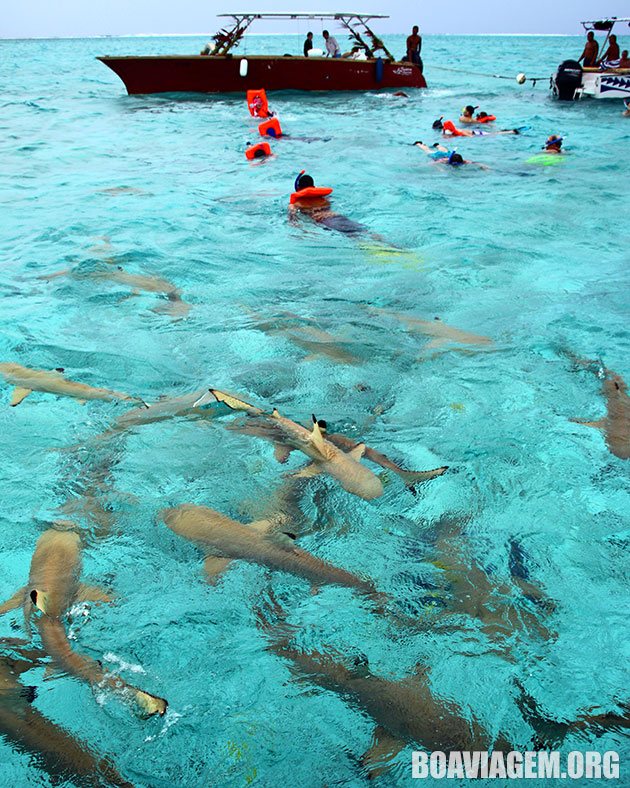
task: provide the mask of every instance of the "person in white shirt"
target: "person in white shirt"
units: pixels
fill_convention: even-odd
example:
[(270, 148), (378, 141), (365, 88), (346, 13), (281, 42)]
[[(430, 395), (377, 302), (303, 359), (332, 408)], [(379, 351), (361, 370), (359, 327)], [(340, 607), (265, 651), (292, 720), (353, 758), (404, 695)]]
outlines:
[(337, 58), (341, 57), (341, 51), (337, 41), (332, 35), (331, 37), (327, 30), (324, 30), (322, 34), (325, 41), (326, 46), (327, 56)]

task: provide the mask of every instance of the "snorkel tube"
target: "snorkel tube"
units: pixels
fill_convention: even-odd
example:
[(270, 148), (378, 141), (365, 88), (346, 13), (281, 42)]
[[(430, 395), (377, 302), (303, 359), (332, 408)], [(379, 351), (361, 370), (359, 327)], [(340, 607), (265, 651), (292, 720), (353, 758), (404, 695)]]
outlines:
[(555, 150), (560, 153), (564, 137), (556, 135), (551, 135), (547, 140), (542, 148), (542, 150), (548, 151)]
[(299, 188), (299, 183), (301, 176), (305, 174), (305, 170), (303, 168), (298, 174), (295, 179), (294, 184), (294, 192), (297, 192)]

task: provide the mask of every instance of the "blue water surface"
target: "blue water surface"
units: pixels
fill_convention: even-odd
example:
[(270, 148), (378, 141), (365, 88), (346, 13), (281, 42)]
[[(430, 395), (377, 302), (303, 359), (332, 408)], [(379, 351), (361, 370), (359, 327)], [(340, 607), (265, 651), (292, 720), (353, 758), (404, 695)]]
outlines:
[[(127, 96), (120, 80), (94, 57), (101, 54), (197, 53), (205, 39), (167, 38), (0, 41), (0, 156), (0, 359), (42, 369), (65, 368), (68, 378), (141, 396), (147, 402), (217, 386), (308, 425), (312, 413), (411, 469), (450, 468), (413, 495), (395, 474), (384, 471), (385, 495), (371, 502), (349, 495), (327, 476), (304, 486), (301, 503), (308, 524), (299, 546), (375, 582), (407, 615), (436, 626), (402, 627), (375, 613), (361, 596), (331, 585), (312, 592), (302, 579), (237, 561), (214, 588), (204, 581), (200, 551), (168, 530), (158, 513), (183, 502), (206, 505), (244, 522), (257, 518), (299, 456), (279, 466), (269, 442), (225, 429), (232, 417), (199, 421), (175, 419), (141, 427), (110, 441), (93, 440), (127, 409), (125, 403), (87, 402), (35, 392), (17, 408), (9, 408), (10, 389), (1, 387), (0, 598), (25, 584), (36, 539), (57, 518), (74, 517), (85, 534), (83, 577), (114, 588), (116, 600), (72, 619), (73, 647), (170, 702), (166, 717), (140, 721), (118, 700), (64, 675), (45, 678), (37, 667), (21, 679), (37, 689), (36, 709), (110, 759), (137, 786), (366, 786), (369, 777), (360, 757), (369, 748), (376, 722), (350, 698), (323, 688), (270, 648), (259, 608), (272, 591), (286, 610), (296, 647), (369, 663), (373, 674), (400, 681), (422, 663), (434, 696), (523, 750), (535, 748), (534, 731), (517, 706), (520, 684), (550, 719), (570, 722), (586, 711), (619, 713), (628, 688), (628, 462), (610, 454), (601, 432), (570, 421), (606, 415), (598, 364), (630, 380), (627, 188), (630, 123), (619, 100), (557, 103), (548, 95), (548, 78), (560, 61), (581, 51), (580, 37), (426, 37), (423, 52), (428, 89), (409, 93), (270, 94), (287, 137), (273, 142), (274, 159), (247, 163), (243, 150), (258, 134), (242, 96)], [(548, 635), (520, 625), (501, 635), (487, 634), (476, 617), (449, 616), (449, 569), (456, 564), (460, 578), (477, 566), (508, 601), (532, 611)], [(528, 127), (519, 135), (456, 140), (466, 158), (488, 166), (453, 169), (432, 161), (411, 143), (440, 141), (433, 119), (456, 118), (468, 102), (496, 115), (498, 128)], [(296, 173), (302, 169), (333, 190), (332, 208), (367, 228), (360, 236), (336, 232), (286, 210)], [(0, 785), (52, 785), (37, 761), (0, 738)], [(111, 265), (171, 282), (191, 310), (177, 316), (166, 296), (89, 275)], [(436, 344), (399, 317), (442, 322), (492, 340), (492, 344)], [(561, 749), (629, 752), (618, 730), (570, 732)], [(557, 167), (528, 162), (550, 133), (565, 135), (566, 156)], [(374, 783), (385, 787), (411, 784), (411, 744)], [(252, 38), (246, 52), (297, 51), (301, 38)], [(79, 506), (87, 492), (107, 512), (108, 535), (101, 534)], [(514, 580), (520, 570), (550, 603), (544, 608), (529, 605)], [(21, 637), (19, 614), (0, 619), (1, 637)], [(520, 71), (541, 81), (520, 86), (513, 78)], [(400, 53), (403, 36), (387, 40)], [(44, 278), (66, 268), (75, 275)]]

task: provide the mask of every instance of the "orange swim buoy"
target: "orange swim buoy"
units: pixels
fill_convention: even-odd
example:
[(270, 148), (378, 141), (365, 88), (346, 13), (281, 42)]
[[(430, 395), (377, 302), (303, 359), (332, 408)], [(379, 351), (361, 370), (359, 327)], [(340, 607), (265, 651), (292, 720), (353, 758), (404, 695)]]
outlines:
[(276, 117), (274, 117), (261, 123), (258, 128), (259, 132), (263, 137), (268, 136), (275, 138), (278, 138), (282, 136), (282, 132), (279, 121)]
[(448, 120), (443, 123), (443, 130), (442, 128), (444, 134), (448, 133), (453, 136), (466, 136), (466, 134), (456, 128), (454, 124), (451, 120)]
[(304, 201), (325, 197), (331, 194), (333, 190), (332, 188), (324, 187), (308, 187), (292, 193), (290, 197), (290, 204), (294, 204), (299, 201), (306, 200)]
[(253, 160), (258, 158), (262, 158), (271, 155), (271, 150), (270, 146), (267, 142), (263, 142), (252, 146), (246, 149), (245, 153), (247, 160)]
[(265, 89), (247, 90), (247, 105), (250, 113), (253, 117), (266, 118), (270, 117), (272, 113), (269, 110), (268, 102)]

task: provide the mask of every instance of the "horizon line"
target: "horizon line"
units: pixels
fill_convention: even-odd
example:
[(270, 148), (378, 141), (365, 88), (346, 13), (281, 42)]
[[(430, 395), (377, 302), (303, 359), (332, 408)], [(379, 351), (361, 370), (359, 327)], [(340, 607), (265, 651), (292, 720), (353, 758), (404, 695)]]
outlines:
[[(207, 31), (194, 33), (135, 33), (113, 34), (67, 35), (15, 36), (0, 36), (0, 41), (60, 40), (104, 39), (119, 38), (191, 38), (211, 36), (215, 34)], [(464, 33), (454, 33), (437, 32), (433, 33), (423, 33), (425, 37), (436, 36), (474, 36), (497, 37), (582, 37), (582, 33), (547, 33), (525, 32), (520, 33), (510, 32), (492, 33), (486, 32)], [(275, 36), (301, 36), (303, 33), (283, 32), (268, 32), (266, 33), (256, 33), (248, 34), (247, 38), (251, 38)], [(393, 33), (385, 33), (382, 35), (406, 35), (407, 31)]]

